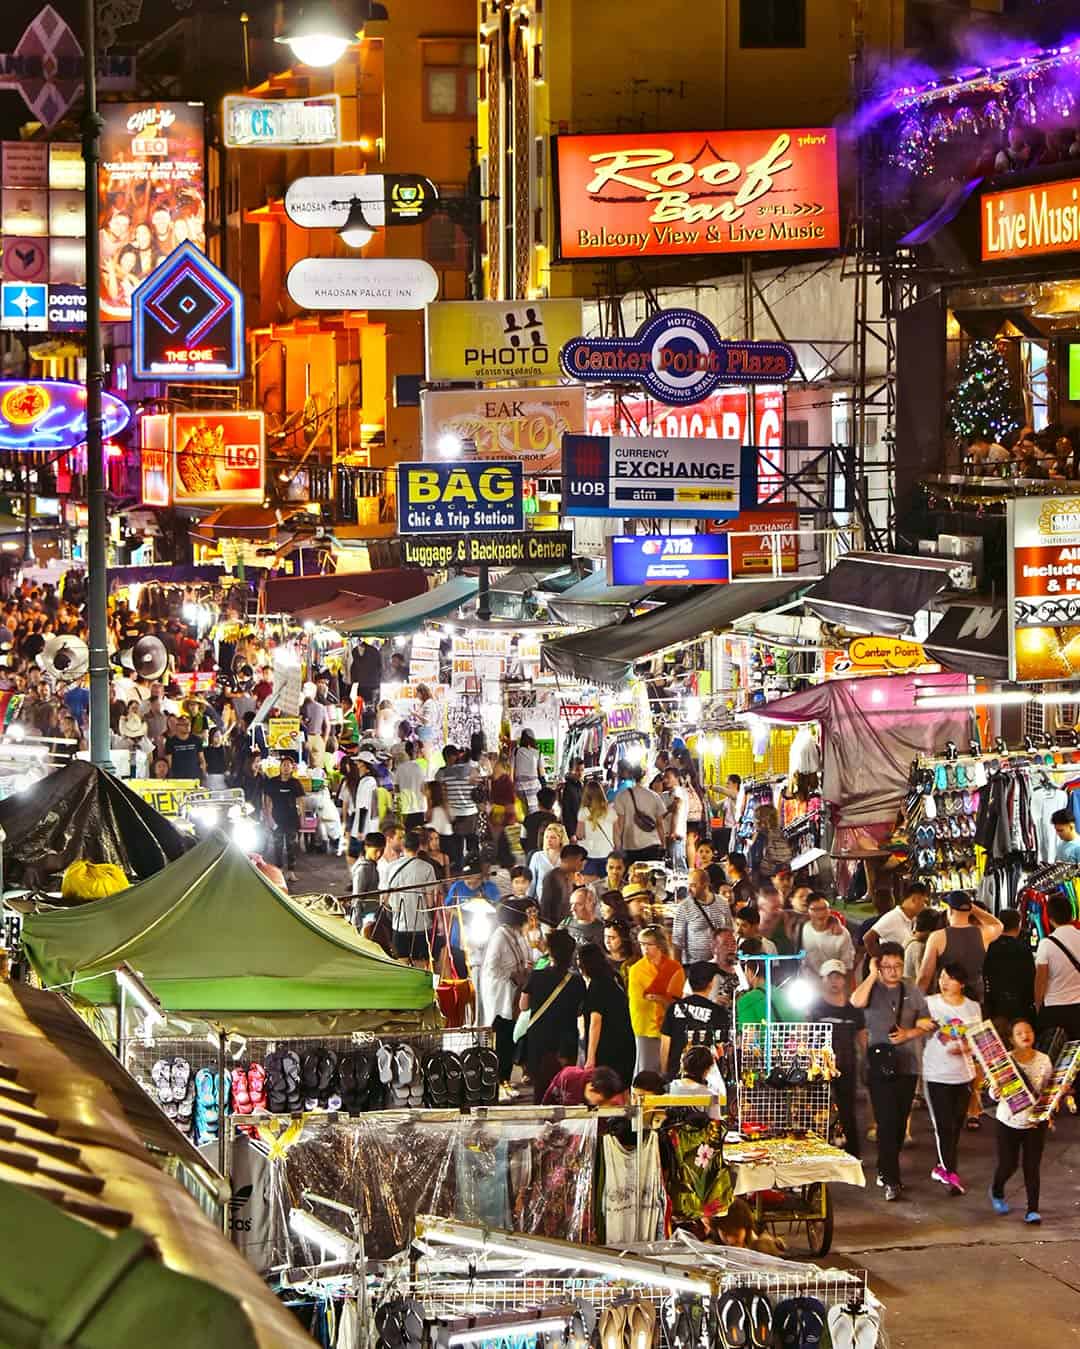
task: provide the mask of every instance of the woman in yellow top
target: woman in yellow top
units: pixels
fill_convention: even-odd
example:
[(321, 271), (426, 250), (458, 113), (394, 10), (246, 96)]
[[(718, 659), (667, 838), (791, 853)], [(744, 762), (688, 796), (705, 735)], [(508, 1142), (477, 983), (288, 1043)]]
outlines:
[(656, 925), (644, 927), (638, 935), (642, 958), (629, 967), (627, 978), (627, 994), (636, 1050), (635, 1075), (644, 1071), (659, 1071), (661, 1027), (666, 1010), (674, 1000), (682, 996), (685, 978), (681, 964), (672, 957), (668, 935), (665, 929)]

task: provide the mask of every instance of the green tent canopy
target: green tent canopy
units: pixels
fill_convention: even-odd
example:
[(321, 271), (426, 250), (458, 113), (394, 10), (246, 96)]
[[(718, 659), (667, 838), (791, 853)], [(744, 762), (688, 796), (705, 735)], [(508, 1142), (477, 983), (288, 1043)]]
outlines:
[(28, 956), (46, 987), (74, 984), (72, 992), (96, 1004), (116, 1004), (119, 995), (113, 973), (124, 960), (137, 970), (166, 1011), (198, 1015), (244, 1034), (293, 1034), (426, 1024), (434, 1019), (432, 974), (371, 954), (345, 920), (315, 915), (269, 882), (240, 850), (218, 833), (146, 881), (118, 894), (71, 909), (27, 917), (22, 936)]

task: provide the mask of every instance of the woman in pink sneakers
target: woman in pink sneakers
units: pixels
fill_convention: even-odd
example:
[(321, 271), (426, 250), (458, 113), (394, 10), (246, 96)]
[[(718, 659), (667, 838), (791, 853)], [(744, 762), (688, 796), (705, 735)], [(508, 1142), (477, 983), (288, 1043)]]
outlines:
[(952, 1194), (964, 1194), (964, 1189), (957, 1174), (957, 1156), (959, 1140), (963, 1131), (975, 1068), (967, 1042), (967, 1031), (983, 1020), (979, 1005), (966, 995), (964, 967), (950, 962), (941, 969), (938, 976), (939, 992), (926, 999), (936, 1030), (926, 1038), (923, 1055), (923, 1076), (927, 1108), (934, 1132), (939, 1161), (931, 1172), (931, 1178), (948, 1187)]

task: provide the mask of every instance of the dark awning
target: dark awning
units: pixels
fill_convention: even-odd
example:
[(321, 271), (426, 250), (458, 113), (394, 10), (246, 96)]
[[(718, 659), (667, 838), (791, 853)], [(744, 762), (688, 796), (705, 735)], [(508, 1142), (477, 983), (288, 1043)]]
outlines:
[(667, 605), (646, 615), (619, 624), (569, 635), (541, 644), (541, 667), (563, 676), (615, 686), (629, 679), (633, 662), (664, 648), (727, 627), (736, 619), (752, 611), (770, 608), (794, 596), (801, 584), (787, 580), (764, 582), (738, 582), (708, 588), (675, 605)]
[(1008, 632), (1005, 608), (991, 606), (951, 604), (924, 645), (927, 654), (947, 670), (995, 680), (1006, 680), (1008, 676)]
[(932, 598), (950, 585), (950, 572), (957, 564), (944, 559), (880, 553), (851, 552), (842, 557), (834, 568), (808, 591), (804, 601), (806, 608), (827, 622), (858, 631), (900, 637), (910, 631), (915, 614), (926, 606)]

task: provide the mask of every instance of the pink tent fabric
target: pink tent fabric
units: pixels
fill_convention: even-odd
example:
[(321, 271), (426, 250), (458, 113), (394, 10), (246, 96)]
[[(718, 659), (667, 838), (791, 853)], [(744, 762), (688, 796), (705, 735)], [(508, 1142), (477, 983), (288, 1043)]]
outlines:
[[(916, 677), (902, 675), (831, 680), (805, 691), (770, 702), (754, 710), (760, 715), (784, 723), (818, 722), (821, 726), (823, 797), (832, 807), (837, 827), (892, 823), (906, 795), (910, 767), (915, 754), (941, 752), (949, 739), (965, 746), (970, 734), (970, 714), (964, 709), (916, 709), (914, 701)], [(919, 687), (931, 685), (939, 692), (964, 692), (967, 687), (967, 676), (960, 674), (918, 675)]]

